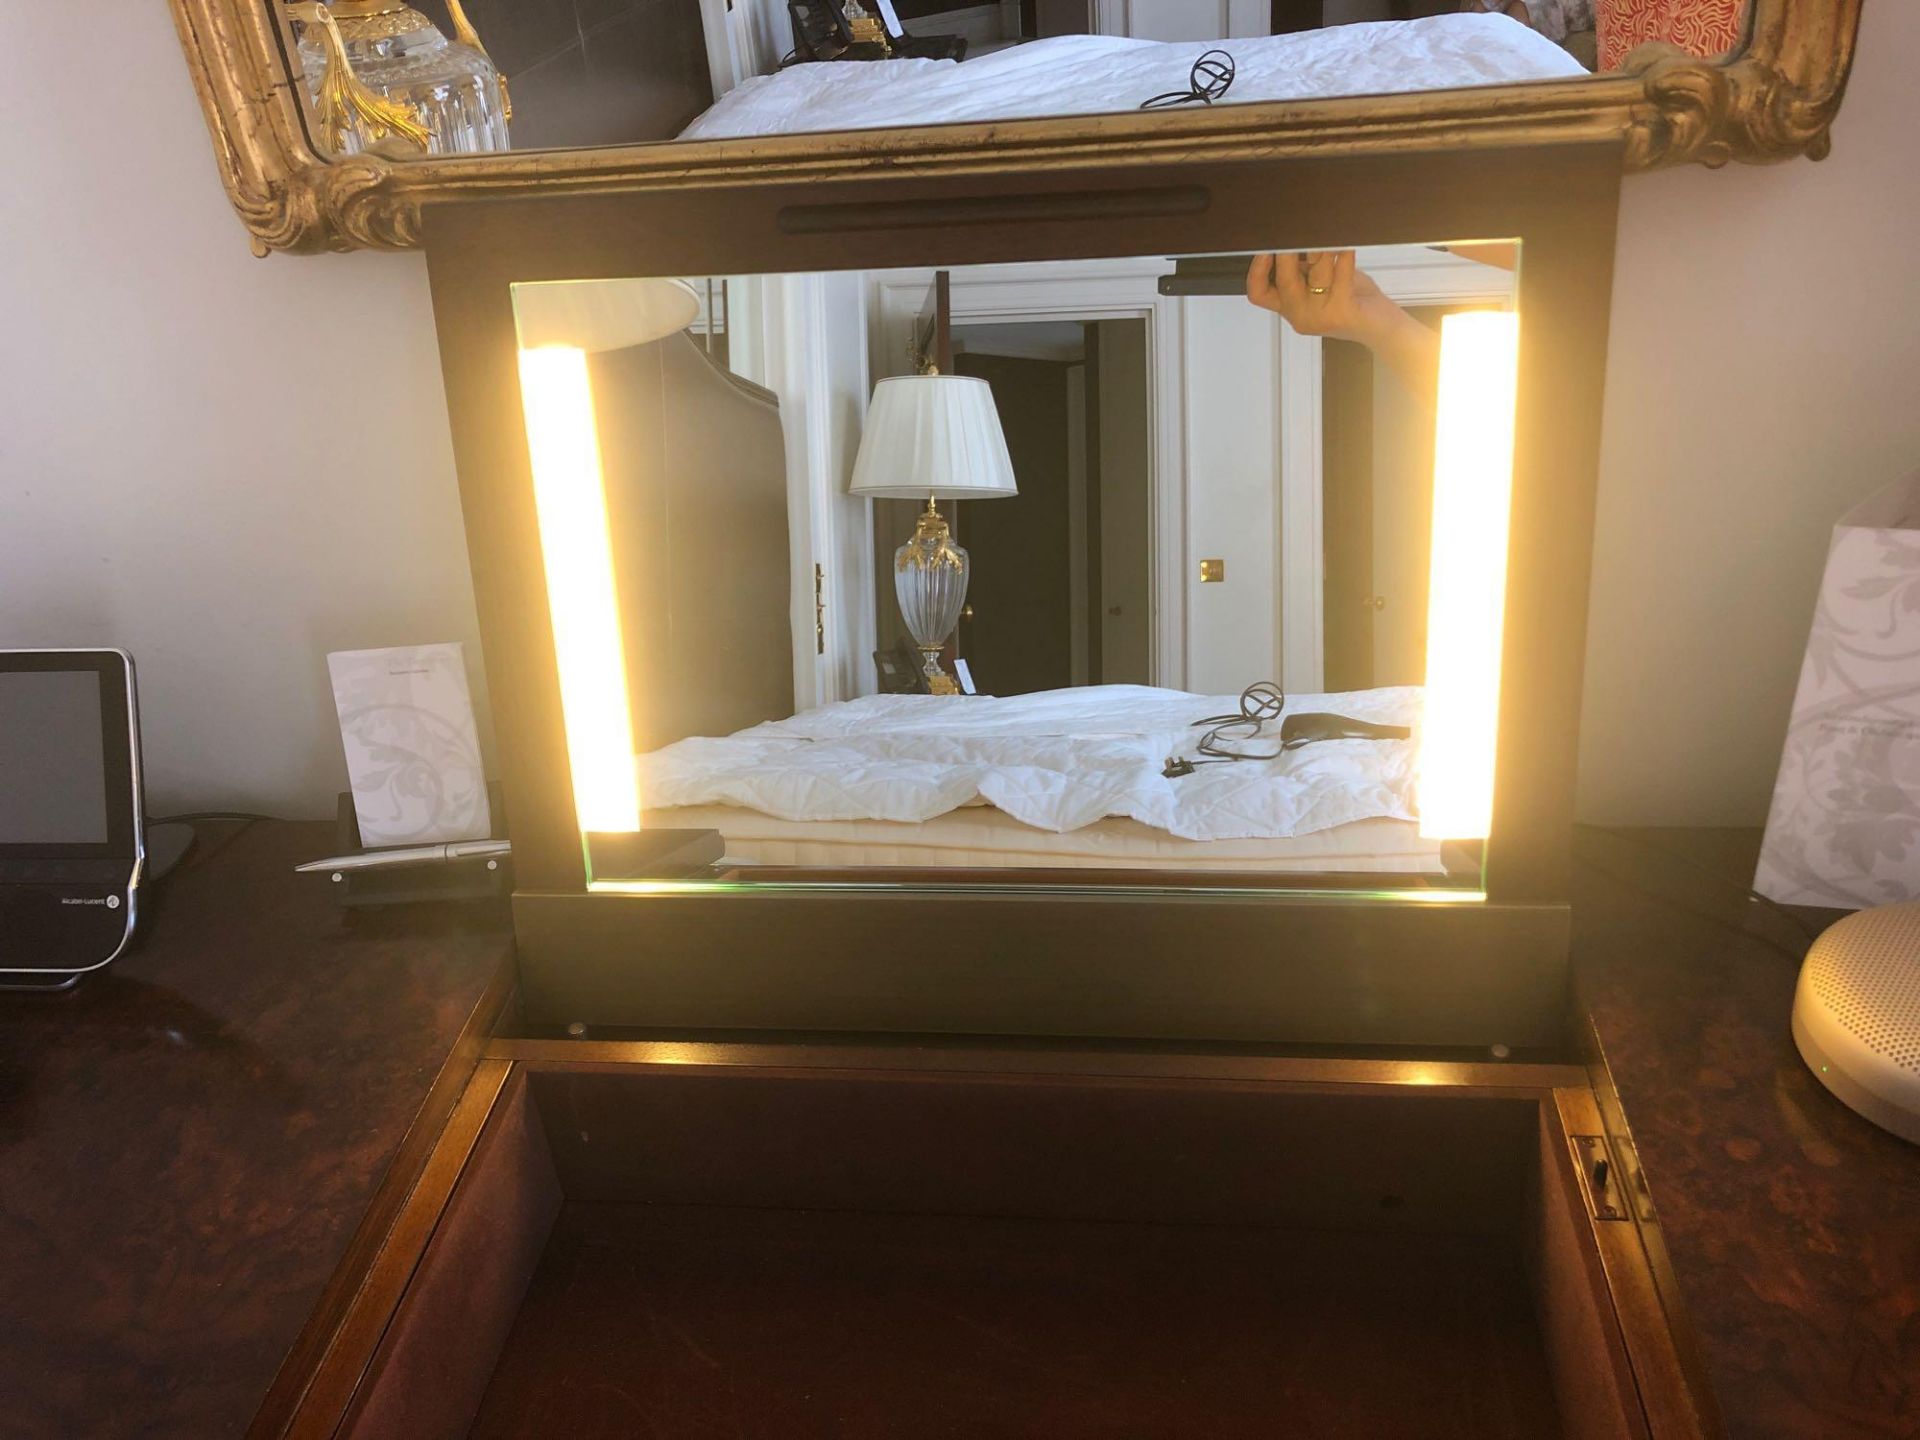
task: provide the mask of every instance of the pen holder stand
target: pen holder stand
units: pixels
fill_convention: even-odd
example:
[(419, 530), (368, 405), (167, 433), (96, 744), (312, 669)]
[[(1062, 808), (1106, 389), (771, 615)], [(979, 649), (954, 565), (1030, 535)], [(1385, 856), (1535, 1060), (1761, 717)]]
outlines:
[[(469, 901), (508, 896), (514, 887), (511, 855), (463, 857), (440, 863), (391, 869), (341, 870), (326, 873), (337, 902), (346, 909), (441, 901)], [(337, 798), (337, 854), (378, 853), (381, 848), (363, 846), (351, 792), (341, 792)], [(504, 805), (497, 786), (488, 786), (493, 839), (505, 839)]]

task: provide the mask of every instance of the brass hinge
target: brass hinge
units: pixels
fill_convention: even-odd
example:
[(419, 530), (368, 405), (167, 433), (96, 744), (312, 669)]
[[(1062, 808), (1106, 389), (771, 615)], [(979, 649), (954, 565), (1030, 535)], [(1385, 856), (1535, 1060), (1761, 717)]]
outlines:
[(1596, 1220), (1623, 1221), (1629, 1219), (1625, 1190), (1620, 1172), (1605, 1136), (1594, 1134), (1575, 1134), (1570, 1140), (1580, 1188), (1590, 1217)]
[(825, 606), (824, 591), (824, 566), (816, 562), (814, 566), (814, 592), (816, 639), (816, 655), (825, 655), (826, 643), (824, 619)]

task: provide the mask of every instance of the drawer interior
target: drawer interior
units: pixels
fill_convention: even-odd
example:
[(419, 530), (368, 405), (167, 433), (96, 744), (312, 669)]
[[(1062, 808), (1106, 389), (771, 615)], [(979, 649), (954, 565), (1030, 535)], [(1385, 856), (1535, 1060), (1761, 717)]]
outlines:
[(1073, 1076), (563, 1065), (518, 1068), (501, 1093), (366, 1375), (342, 1433), (357, 1436), (941, 1436), (1609, 1436), (1645, 1434), (1551, 1104), (1534, 1093)]

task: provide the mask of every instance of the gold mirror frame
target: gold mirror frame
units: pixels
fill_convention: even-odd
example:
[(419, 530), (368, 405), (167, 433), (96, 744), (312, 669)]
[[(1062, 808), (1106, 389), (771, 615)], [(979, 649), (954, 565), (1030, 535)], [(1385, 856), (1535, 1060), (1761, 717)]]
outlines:
[(1638, 48), (1621, 71), (1593, 78), (1395, 95), (1236, 105), (1142, 117), (1131, 113), (714, 141), (674, 142), (400, 161), (364, 154), (333, 162), (316, 152), (308, 137), (302, 101), (269, 5), (260, 0), (169, 0), (229, 195), (259, 253), (415, 247), (423, 206), (439, 202), (750, 184), (808, 184), (888, 167), (959, 177), (1010, 172), (1102, 170), (1152, 163), (1499, 149), (1579, 141), (1622, 141), (1628, 171), (1685, 163), (1760, 162), (1827, 153), (1855, 46), (1861, 0), (1753, 0), (1747, 42), (1729, 57), (1704, 61), (1660, 44)]

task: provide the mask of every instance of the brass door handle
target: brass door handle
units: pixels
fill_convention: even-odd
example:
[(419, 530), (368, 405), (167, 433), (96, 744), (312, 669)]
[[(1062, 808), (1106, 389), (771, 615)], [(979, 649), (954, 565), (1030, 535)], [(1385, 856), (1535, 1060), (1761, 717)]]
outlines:
[(961, 619), (965, 621), (971, 621), (974, 617), (974, 610), (972, 604), (968, 604), (963, 607), (961, 614)]

